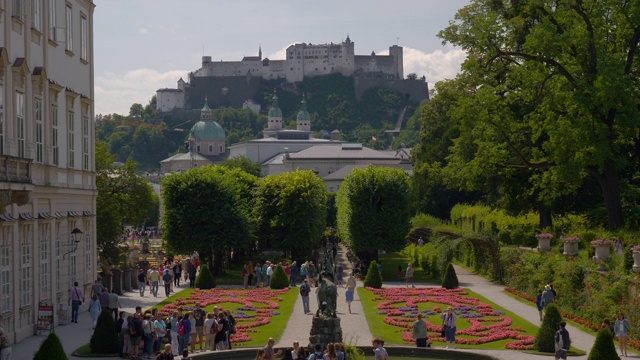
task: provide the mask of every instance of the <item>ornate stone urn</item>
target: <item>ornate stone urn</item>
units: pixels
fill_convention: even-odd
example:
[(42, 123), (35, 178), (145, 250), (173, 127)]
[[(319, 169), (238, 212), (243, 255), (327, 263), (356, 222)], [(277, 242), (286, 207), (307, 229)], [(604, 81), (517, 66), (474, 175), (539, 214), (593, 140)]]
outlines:
[(595, 249), (595, 255), (592, 259), (596, 264), (600, 264), (599, 271), (606, 271), (607, 269), (605, 263), (611, 260), (610, 252), (612, 243), (612, 241), (604, 238), (600, 238), (600, 239), (592, 241), (591, 242)]
[(542, 234), (537, 234), (536, 237), (538, 240), (538, 251), (542, 253), (547, 252), (551, 250), (551, 246), (550, 242), (553, 237), (553, 235), (548, 233), (540, 233)]
[(575, 256), (578, 255), (578, 245), (580, 241), (580, 239), (577, 235), (572, 237), (564, 238), (563, 240), (563, 244), (564, 248), (563, 255), (571, 256)]

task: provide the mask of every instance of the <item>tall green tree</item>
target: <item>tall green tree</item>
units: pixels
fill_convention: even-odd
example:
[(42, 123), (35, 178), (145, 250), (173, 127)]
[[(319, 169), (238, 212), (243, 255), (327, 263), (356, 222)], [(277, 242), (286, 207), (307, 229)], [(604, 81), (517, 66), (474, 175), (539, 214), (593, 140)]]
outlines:
[(142, 226), (148, 215), (150, 208), (154, 206), (152, 186), (144, 179), (136, 174), (137, 163), (128, 160), (122, 167), (113, 166), (116, 157), (108, 152), (108, 144), (99, 140), (96, 144), (96, 183), (98, 194), (96, 206), (97, 210), (97, 239), (98, 247), (104, 256), (112, 263), (118, 263), (120, 252), (120, 236), (125, 222), (138, 226)]
[(527, 171), (532, 171), (531, 183), (540, 190), (541, 198), (551, 199), (576, 189), (588, 175), (593, 177), (601, 187), (609, 228), (618, 228), (624, 224), (621, 196), (622, 174), (638, 141), (637, 130), (640, 123), (640, 87), (638, 83), (640, 26), (640, 2), (607, 0), (563, 0), (511, 1), (473, 0), (471, 4), (458, 11), (454, 22), (438, 34), (445, 42), (465, 49), (469, 56), (462, 66), (462, 75), (468, 81), (470, 96), (462, 100), (452, 115), (461, 122), (461, 133), (453, 147), (453, 156), (473, 153), (473, 160), (459, 156), (454, 171), (482, 176), (482, 168), (494, 167)]
[(163, 237), (168, 250), (177, 253), (190, 253), (197, 250), (203, 259), (207, 259), (213, 264), (212, 270), (215, 275), (222, 271), (225, 259), (232, 250), (237, 251), (245, 250), (251, 245), (252, 231), (248, 216), (249, 201), (255, 177), (238, 169), (229, 169), (222, 167), (205, 166), (191, 169), (184, 173), (174, 173), (162, 179), (162, 196), (164, 204)]
[(298, 170), (294, 172), (287, 172), (276, 175), (270, 175), (261, 179), (255, 193), (254, 216), (260, 236), (259, 240), (262, 249), (277, 249), (291, 254), (294, 259), (306, 258), (318, 245), (326, 225), (327, 203), (327, 191), (324, 183), (314, 172)]
[(226, 158), (221, 164), (221, 165), (231, 169), (236, 168), (240, 169), (248, 173), (257, 177), (261, 176), (261, 166), (259, 162), (255, 162), (243, 155), (242, 155), (231, 158)]
[(338, 229), (341, 237), (350, 249), (356, 252), (366, 262), (372, 259), (377, 260), (378, 250), (393, 251), (400, 251), (406, 244), (406, 237), (410, 229), (410, 204), (411, 200), (409, 179), (402, 169), (369, 166), (363, 169), (355, 169), (346, 178), (339, 189), (337, 197), (338, 211)]

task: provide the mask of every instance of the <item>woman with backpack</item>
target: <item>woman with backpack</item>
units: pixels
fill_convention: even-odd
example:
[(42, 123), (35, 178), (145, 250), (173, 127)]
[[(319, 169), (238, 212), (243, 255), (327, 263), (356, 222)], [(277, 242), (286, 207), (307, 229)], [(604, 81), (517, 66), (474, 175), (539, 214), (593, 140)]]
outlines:
[(185, 313), (181, 319), (179, 318), (178, 328), (179, 346), (179, 351), (180, 353), (187, 350), (190, 342), (191, 324), (189, 318), (189, 313)]

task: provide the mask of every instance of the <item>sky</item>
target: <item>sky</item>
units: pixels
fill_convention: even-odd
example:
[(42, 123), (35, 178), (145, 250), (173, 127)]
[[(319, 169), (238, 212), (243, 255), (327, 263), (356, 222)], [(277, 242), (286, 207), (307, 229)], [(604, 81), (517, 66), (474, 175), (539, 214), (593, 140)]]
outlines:
[(389, 46), (397, 44), (404, 47), (404, 74), (415, 73), (426, 78), (431, 89), (437, 81), (454, 78), (466, 56), (461, 49), (443, 44), (436, 34), (448, 25), (459, 9), (468, 4), (471, 0), (325, 0), (319, 1), (301, 0), (95, 0), (94, 25), (95, 95), (95, 114), (128, 114), (132, 103), (148, 104), (158, 88), (174, 88), (181, 77), (188, 81), (187, 74), (200, 68), (202, 56), (211, 56), (212, 60), (239, 61), (244, 56), (256, 56), (260, 45), (264, 56), (275, 60), (284, 59), (284, 50), (292, 43), (339, 43), (348, 36), (354, 42), (356, 55), (377, 54), (387, 54)]

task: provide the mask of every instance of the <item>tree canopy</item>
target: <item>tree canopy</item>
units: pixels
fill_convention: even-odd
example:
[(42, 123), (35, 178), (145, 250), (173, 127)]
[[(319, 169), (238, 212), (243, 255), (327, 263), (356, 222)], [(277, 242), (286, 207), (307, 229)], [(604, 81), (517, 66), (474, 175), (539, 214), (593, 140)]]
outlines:
[(327, 191), (324, 182), (315, 174), (311, 171), (298, 170), (294, 172), (287, 172), (276, 175), (270, 175), (261, 179), (255, 193), (254, 216), (260, 236), (259, 241), (262, 249), (276, 249), (291, 253), (294, 259), (304, 258), (318, 247), (319, 241), (326, 226), (327, 202)]
[(406, 244), (406, 236), (410, 229), (410, 188), (409, 179), (402, 169), (383, 167), (369, 166), (363, 169), (355, 169), (349, 174), (340, 187), (337, 197), (338, 211), (338, 229), (341, 237), (349, 248), (354, 251), (362, 254), (361, 258), (365, 261), (372, 258), (377, 259), (377, 250), (400, 251)]
[(213, 264), (213, 273), (220, 273), (225, 256), (233, 250), (245, 250), (251, 245), (253, 232), (248, 216), (250, 195), (257, 178), (239, 169), (230, 169), (218, 166), (206, 166), (195, 168), (183, 173), (176, 173), (169, 175), (162, 180), (162, 195), (165, 211), (163, 221), (165, 244), (169, 251), (180, 253), (190, 253), (196, 250), (205, 259), (209, 259)]
[(118, 263), (120, 252), (119, 246), (120, 238), (125, 222), (138, 226), (142, 226), (148, 215), (157, 204), (154, 200), (152, 186), (144, 179), (136, 174), (137, 163), (128, 160), (122, 167), (113, 166), (115, 156), (109, 153), (106, 142), (98, 141), (96, 145), (96, 185), (98, 190), (97, 205), (97, 239), (98, 247), (104, 256), (112, 263)]
[(455, 81), (465, 89), (465, 96), (458, 97), (457, 106), (448, 113), (460, 126), (460, 135), (454, 140), (447, 168), (451, 174), (458, 174), (459, 182), (476, 182), (498, 173), (508, 176), (510, 172), (526, 172), (526, 180), (541, 202), (550, 201), (565, 194), (575, 193), (587, 177), (592, 177), (601, 187), (609, 228), (616, 228), (623, 225), (621, 186), (634, 178), (627, 173), (629, 166), (637, 162), (640, 118), (640, 99), (638, 47), (640, 39), (640, 2), (605, 0), (541, 0), (524, 2), (510, 1), (474, 0), (471, 4), (459, 10), (450, 26), (438, 34), (445, 42), (463, 48), (469, 55)]

